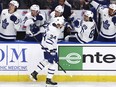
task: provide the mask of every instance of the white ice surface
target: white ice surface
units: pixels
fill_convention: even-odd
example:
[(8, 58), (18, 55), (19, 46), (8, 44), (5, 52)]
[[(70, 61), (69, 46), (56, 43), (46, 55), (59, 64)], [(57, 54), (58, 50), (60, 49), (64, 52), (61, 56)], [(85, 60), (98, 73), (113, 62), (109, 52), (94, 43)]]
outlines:
[(94, 83), (95, 82), (72, 82), (60, 83), (59, 82), (57, 86), (53, 86), (49, 85), (45, 86), (47, 85), (43, 82), (30, 82), (32, 83), (26, 82), (27, 83), (19, 82), (14, 82), (16, 83), (8, 82), (0, 82), (0, 87), (116, 87), (116, 83), (111, 82), (113, 83), (103, 82), (105, 83), (101, 82), (96, 83), (98, 82)]

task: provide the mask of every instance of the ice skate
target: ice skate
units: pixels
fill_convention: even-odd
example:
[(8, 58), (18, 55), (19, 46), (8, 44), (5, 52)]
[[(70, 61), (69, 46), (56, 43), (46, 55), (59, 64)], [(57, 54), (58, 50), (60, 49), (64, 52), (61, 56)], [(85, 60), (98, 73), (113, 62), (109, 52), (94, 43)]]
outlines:
[(46, 84), (53, 85), (57, 85), (57, 82), (50, 81), (52, 80), (48, 78), (46, 80)]
[(35, 71), (33, 71), (30, 76), (30, 79), (34, 81), (37, 81), (37, 74), (39, 74)]

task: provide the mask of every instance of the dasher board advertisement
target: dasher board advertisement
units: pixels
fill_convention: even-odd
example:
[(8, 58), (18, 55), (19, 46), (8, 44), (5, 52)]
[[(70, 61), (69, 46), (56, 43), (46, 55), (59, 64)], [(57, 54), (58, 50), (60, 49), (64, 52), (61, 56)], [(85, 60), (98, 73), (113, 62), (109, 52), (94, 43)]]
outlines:
[[(74, 45), (76, 46), (59, 46), (58, 50), (59, 54), (59, 63), (65, 70), (72, 71), (116, 71), (116, 47), (114, 46), (109, 47), (111, 46), (80, 46)], [(60, 68), (59, 69), (60, 71)]]

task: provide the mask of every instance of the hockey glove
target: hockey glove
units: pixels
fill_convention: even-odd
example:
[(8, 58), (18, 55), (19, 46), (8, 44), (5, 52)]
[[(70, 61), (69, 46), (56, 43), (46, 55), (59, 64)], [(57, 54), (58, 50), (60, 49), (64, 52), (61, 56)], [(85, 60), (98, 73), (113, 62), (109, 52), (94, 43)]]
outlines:
[(73, 22), (75, 27), (78, 27), (79, 26), (79, 22), (80, 21), (76, 20)]
[(112, 21), (114, 24), (115, 26), (116, 24), (116, 17), (115, 15), (112, 19)]
[(58, 58), (56, 50), (50, 50), (50, 53), (53, 59), (56, 63), (58, 62)]
[(10, 20), (14, 22), (15, 23), (17, 19), (18, 18), (14, 15), (11, 15), (10, 18)]
[(42, 16), (38, 14), (36, 17), (36, 20), (43, 20), (43, 17)]
[(33, 33), (29, 30), (25, 32), (27, 33), (26, 34), (31, 37), (33, 37)]
[(74, 17), (73, 17), (69, 19), (71, 20), (69, 21), (74, 21)]
[(44, 52), (44, 58), (48, 60), (48, 62), (53, 64), (53, 61), (58, 62), (58, 57), (56, 52), (52, 50), (50, 52), (46, 52), (48, 51)]
[(50, 52), (46, 51), (44, 53), (44, 57), (47, 61), (48, 59), (48, 62), (53, 64), (54, 59), (52, 55), (51, 56)]
[(72, 28), (71, 24), (67, 23), (66, 26), (68, 29), (72, 30), (73, 26)]

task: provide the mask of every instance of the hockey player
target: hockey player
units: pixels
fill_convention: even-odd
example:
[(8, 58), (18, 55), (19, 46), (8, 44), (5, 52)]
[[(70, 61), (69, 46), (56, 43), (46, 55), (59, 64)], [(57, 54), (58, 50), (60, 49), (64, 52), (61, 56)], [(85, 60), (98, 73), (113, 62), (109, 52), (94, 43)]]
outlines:
[[(50, 17), (48, 23), (52, 22), (56, 19), (58, 18), (56, 17), (60, 17), (64, 20), (63, 14), (62, 16), (64, 10), (63, 6), (59, 5), (57, 6), (56, 6), (55, 10), (51, 12)], [(61, 31), (62, 30), (61, 36), (60, 34), (58, 40), (58, 41), (62, 41), (64, 38), (64, 28), (66, 27), (62, 27)]]
[(19, 7), (19, 3), (18, 2), (13, 0), (14, 1), (10, 1), (9, 6), (9, 8), (8, 9), (4, 9), (1, 14), (0, 27), (0, 40), (3, 41), (12, 41), (16, 40), (17, 30), (19, 30), (20, 26), (20, 17), (18, 13), (17, 12), (17, 8)]
[(84, 12), (84, 16), (82, 20), (81, 20), (77, 18), (75, 19), (76, 18), (71, 18), (72, 20), (72, 25), (74, 29), (75, 32), (76, 30), (76, 34), (74, 35), (69, 35), (64, 39), (67, 41), (77, 42), (84, 43), (88, 43), (93, 41), (94, 37), (95, 27), (95, 23), (93, 19), (93, 13), (91, 11), (87, 10)]
[(54, 18), (58, 17), (62, 17), (64, 20), (64, 17), (62, 15), (64, 10), (63, 6), (59, 5), (55, 8), (55, 10), (50, 13), (49, 23), (50, 22), (54, 21)]
[(36, 37), (39, 42), (41, 42), (43, 34), (45, 31), (44, 26), (43, 26), (45, 22), (45, 17), (40, 13), (40, 9), (39, 5), (34, 4), (34, 6), (33, 4), (30, 8), (30, 12), (26, 14), (24, 20), (23, 29), (27, 30), (26, 31), (26, 35), (24, 39), (26, 41), (37, 41), (33, 38)]
[(98, 37), (98, 41), (109, 42), (115, 42), (116, 32), (116, 5), (115, 4), (111, 4), (107, 7), (102, 6), (96, 2), (91, 0), (90, 0), (90, 4), (94, 6), (98, 11), (101, 15), (101, 27), (100, 32)]
[(61, 17), (57, 17), (57, 20), (55, 20), (51, 23), (49, 24), (48, 29), (48, 30), (45, 34), (42, 40), (41, 45), (43, 50), (45, 50), (44, 53), (44, 58), (46, 58), (37, 65), (37, 69), (35, 70), (31, 73), (31, 77), (35, 80), (37, 80), (37, 76), (40, 71), (44, 69), (43, 68), (48, 65), (48, 71), (46, 80), (46, 84), (55, 85), (57, 85), (57, 83), (52, 81), (52, 78), (54, 74), (56, 69), (55, 68), (57, 61), (58, 63), (58, 58), (57, 54), (56, 50), (57, 52), (57, 44), (58, 36), (59, 36), (61, 32), (61, 27), (62, 29), (64, 21)]

